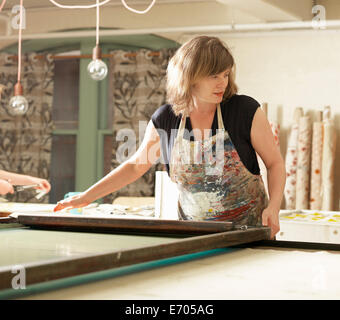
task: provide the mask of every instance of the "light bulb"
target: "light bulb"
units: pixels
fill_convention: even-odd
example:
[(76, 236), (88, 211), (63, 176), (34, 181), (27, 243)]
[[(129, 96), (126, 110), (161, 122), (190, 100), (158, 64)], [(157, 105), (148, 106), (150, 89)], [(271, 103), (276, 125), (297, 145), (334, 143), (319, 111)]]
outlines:
[(9, 113), (14, 116), (20, 115), (24, 115), (27, 112), (28, 108), (28, 103), (25, 97), (20, 95), (15, 95), (10, 99), (9, 106)]
[(107, 65), (100, 59), (93, 59), (89, 64), (87, 68), (88, 72), (92, 79), (99, 81), (104, 79), (106, 77), (108, 70)]

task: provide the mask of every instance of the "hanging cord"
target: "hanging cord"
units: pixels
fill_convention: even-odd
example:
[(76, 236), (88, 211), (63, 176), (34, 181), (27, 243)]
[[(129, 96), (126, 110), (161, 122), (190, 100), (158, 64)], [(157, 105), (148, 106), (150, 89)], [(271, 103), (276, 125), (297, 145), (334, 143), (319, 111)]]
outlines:
[(97, 4), (96, 9), (96, 46), (100, 45), (99, 44), (99, 0), (96, 0)]
[[(109, 2), (111, 0), (105, 0), (101, 2), (97, 0), (95, 5), (79, 6), (70, 6), (62, 5), (53, 0), (49, 0), (51, 3), (60, 8), (71, 9), (75, 9), (92, 8), (96, 7), (96, 14), (97, 18), (96, 29), (96, 45), (99, 45), (99, 7)], [(22, 35), (23, 5), (23, 0), (20, 0), (20, 24), (19, 29), (18, 52), (18, 82), (20, 82), (21, 76), (21, 43)], [(135, 12), (133, 13), (143, 14), (147, 13), (154, 5), (156, 1), (157, 0), (152, 0), (152, 1), (148, 8), (142, 11), (139, 11), (134, 9), (130, 7), (126, 4), (125, 0), (121, 0), (124, 7), (130, 11)], [(7, 0), (3, 0), (0, 7), (0, 12), (1, 12)]]
[[(62, 5), (53, 0), (48, 0), (56, 6), (60, 8), (71, 9), (77, 9), (92, 8), (101, 6), (109, 2), (111, 0), (106, 0), (99, 3), (98, 0), (96, 4), (92, 5), (74, 6), (70, 6)], [(147, 13), (153, 6), (155, 4), (156, 0), (152, 0), (152, 2), (146, 10), (140, 11), (134, 9), (130, 7), (126, 4), (125, 0), (121, 0), (124, 7), (130, 11), (135, 12), (133, 13), (143, 14)]]
[(139, 11), (134, 9), (130, 7), (126, 4), (125, 0), (121, 0), (123, 5), (124, 5), (125, 8), (135, 13), (141, 14), (145, 14), (146, 13), (152, 8), (155, 3), (156, 0), (153, 0), (151, 4), (150, 4), (148, 8), (143, 11)]
[(97, 4), (97, 3), (93, 5), (73, 6), (62, 5), (53, 0), (48, 0), (56, 6), (60, 8), (67, 9), (83, 9), (94, 8), (98, 6), (101, 6), (107, 3), (112, 0), (106, 0), (101, 2)]
[[(60, 8), (71, 9), (77, 9), (92, 8), (96, 7), (96, 46), (100, 45), (99, 44), (99, 7), (109, 2), (111, 0), (107, 0), (100, 2), (97, 0), (95, 5), (71, 6), (62, 5), (53, 0), (49, 0), (51, 3)], [(153, 6), (155, 4), (156, 0), (152, 0), (151, 4), (150, 4), (146, 10), (140, 11), (134, 9), (130, 7), (126, 4), (125, 0), (121, 0), (124, 7), (130, 11), (135, 12), (133, 13), (143, 14), (147, 13)], [(7, 0), (2, 0), (5, 1)]]
[(21, 62), (22, 48), (21, 44), (22, 34), (22, 30), (23, 12), (23, 0), (20, 0), (20, 16), (19, 31), (18, 48), (18, 77), (17, 79), (19, 83), (21, 79)]

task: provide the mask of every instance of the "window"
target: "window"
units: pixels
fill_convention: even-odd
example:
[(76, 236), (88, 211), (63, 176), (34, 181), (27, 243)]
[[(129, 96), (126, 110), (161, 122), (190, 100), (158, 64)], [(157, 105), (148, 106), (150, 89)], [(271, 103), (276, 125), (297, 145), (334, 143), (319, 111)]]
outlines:
[[(63, 53), (64, 59), (55, 59), (54, 96), (52, 110), (52, 117), (55, 127), (53, 132), (50, 177), (52, 188), (50, 195), (50, 203), (55, 203), (64, 198), (65, 193), (77, 191), (83, 191), (92, 184), (99, 180), (111, 170), (112, 144), (112, 108), (108, 96), (108, 85), (109, 77), (105, 80), (94, 83), (83, 69), (87, 62), (77, 58), (67, 58), (67, 56), (80, 56), (79, 52)], [(109, 202), (111, 197), (106, 197), (103, 202)], [(98, 101), (97, 107), (94, 108), (96, 101)]]
[(52, 112), (52, 118), (55, 125), (55, 129), (53, 133), (52, 142), (52, 146), (50, 180), (52, 187), (50, 195), (50, 203), (55, 203), (64, 197), (65, 194), (75, 190), (76, 156), (76, 146), (78, 123), (79, 99), (79, 59), (71, 59), (67, 60), (55, 60), (54, 94)]

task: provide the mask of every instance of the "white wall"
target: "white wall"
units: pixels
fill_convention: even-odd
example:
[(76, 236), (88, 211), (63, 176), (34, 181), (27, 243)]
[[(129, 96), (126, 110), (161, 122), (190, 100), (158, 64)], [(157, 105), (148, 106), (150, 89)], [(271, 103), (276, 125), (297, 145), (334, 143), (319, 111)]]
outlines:
[(334, 203), (335, 209), (339, 210), (340, 188), (340, 64), (340, 32), (330, 33), (310, 32), (306, 33), (296, 32), (290, 32), (282, 35), (276, 34), (235, 37), (222, 36), (222, 37), (234, 54), (237, 69), (236, 78), (240, 93), (252, 96), (261, 103), (268, 102), (268, 120), (278, 121), (281, 126), (281, 152), (285, 157), (288, 131), (291, 124), (294, 108), (300, 106), (313, 115), (313, 110), (322, 110), (324, 106), (330, 105), (337, 129), (337, 144), (335, 174), (335, 198)]

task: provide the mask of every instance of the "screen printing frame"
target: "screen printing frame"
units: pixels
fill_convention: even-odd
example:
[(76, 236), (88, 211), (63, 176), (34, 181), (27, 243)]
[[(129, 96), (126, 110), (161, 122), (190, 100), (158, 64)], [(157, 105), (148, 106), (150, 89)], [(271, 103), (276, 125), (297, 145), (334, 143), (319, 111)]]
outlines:
[[(123, 250), (117, 250), (96, 254), (87, 254), (80, 257), (66, 258), (61, 258), (45, 261), (24, 263), (20, 266), (25, 269), (27, 286), (65, 278), (147, 262), (210, 250), (270, 239), (270, 227), (247, 227), (237, 226), (229, 222), (211, 222), (181, 221), (150, 219), (131, 219), (79, 217), (65, 217), (27, 214), (23, 215), (18, 214), (16, 222), (26, 227), (50, 230), (107, 233), (129, 233), (151, 235), (168, 235), (182, 237), (170, 243), (139, 247)], [(12, 270), (13, 266), (0, 267), (0, 290), (11, 289), (13, 276)]]

